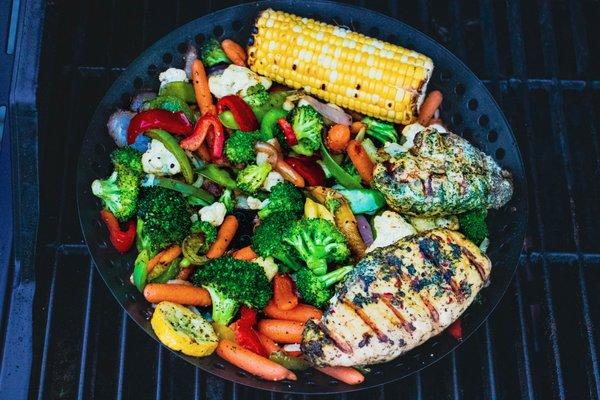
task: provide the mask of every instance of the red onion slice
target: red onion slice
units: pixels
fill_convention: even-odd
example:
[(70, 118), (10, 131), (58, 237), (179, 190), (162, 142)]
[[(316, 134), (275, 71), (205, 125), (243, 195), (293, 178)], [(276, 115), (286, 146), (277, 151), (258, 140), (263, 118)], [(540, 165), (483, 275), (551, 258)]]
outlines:
[(365, 216), (361, 215), (357, 215), (356, 218), (359, 232), (364, 242), (367, 247), (371, 245), (374, 241), (373, 234), (371, 227), (368, 221)]
[(342, 110), (338, 109), (327, 104), (321, 102), (310, 96), (305, 95), (301, 99), (309, 104), (320, 114), (324, 117), (336, 124), (350, 125), (352, 122), (351, 117)]

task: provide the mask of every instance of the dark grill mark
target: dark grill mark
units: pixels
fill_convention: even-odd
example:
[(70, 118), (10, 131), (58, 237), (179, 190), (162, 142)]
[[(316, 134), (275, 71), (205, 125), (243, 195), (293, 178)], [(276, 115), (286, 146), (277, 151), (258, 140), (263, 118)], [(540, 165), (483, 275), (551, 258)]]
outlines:
[(351, 345), (334, 332), (328, 329), (323, 322), (319, 322), (319, 327), (323, 332), (332, 342), (335, 346), (343, 352), (349, 354), (353, 353)]
[(477, 257), (465, 247), (461, 247), (461, 252), (466, 256), (469, 261), (469, 262), (477, 271), (482, 281), (485, 281), (485, 269), (477, 259)]
[(435, 322), (439, 322), (439, 314), (435, 307), (431, 303), (427, 296), (421, 295), (419, 296), (429, 311), (431, 319)]
[(355, 303), (345, 299), (343, 302), (343, 304), (352, 309), (365, 323), (370, 329), (374, 331), (379, 341), (384, 342), (388, 342), (389, 338), (384, 334), (374, 322), (365, 312), (362, 308), (356, 306)]
[(380, 298), (381, 300), (395, 316), (399, 321), (400, 325), (409, 333), (415, 332), (415, 327), (409, 322), (405, 318), (402, 314), (392, 303), (389, 298), (392, 295), (382, 295)]

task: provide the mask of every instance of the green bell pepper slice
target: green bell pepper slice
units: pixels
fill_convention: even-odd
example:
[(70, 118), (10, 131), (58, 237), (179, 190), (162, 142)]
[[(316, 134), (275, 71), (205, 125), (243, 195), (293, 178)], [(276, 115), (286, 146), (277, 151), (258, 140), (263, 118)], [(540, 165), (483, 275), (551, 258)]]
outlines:
[(180, 81), (173, 81), (175, 82), (170, 82), (160, 87), (159, 92), (159, 96), (172, 96), (177, 97), (183, 100), (187, 103), (195, 103), (196, 101), (194, 89), (192, 84), (188, 82)]
[(145, 102), (142, 107), (142, 110), (157, 109), (162, 109), (173, 112), (183, 112), (189, 121), (193, 124), (196, 120), (195, 114), (184, 100), (178, 97), (169, 95), (165, 95), (163, 96), (159, 96), (151, 100)]
[(348, 201), (351, 209), (354, 214), (372, 214), (384, 207), (386, 203), (383, 195), (379, 191), (372, 189), (341, 189), (337, 191), (344, 196)]
[(180, 146), (178, 141), (170, 134), (164, 130), (160, 129), (152, 129), (144, 133), (145, 135), (162, 143), (168, 151), (172, 153), (179, 163), (184, 180), (189, 184), (193, 183), (193, 170), (189, 159), (186, 153)]
[(167, 283), (168, 281), (176, 278), (180, 270), (179, 266), (181, 259), (179, 258), (174, 259), (169, 265), (164, 268), (160, 268), (160, 264), (156, 266), (150, 274), (153, 277), (148, 280), (152, 283)]
[(331, 155), (327, 150), (324, 144), (321, 142), (321, 153), (324, 164), (331, 174), (336, 180), (341, 185), (348, 189), (361, 189), (362, 187), (360, 180), (354, 177), (347, 172), (333, 159)]
[(311, 367), (310, 363), (304, 359), (300, 357), (296, 357), (290, 356), (286, 354), (282, 351), (273, 352), (269, 357), (270, 360), (290, 370), (300, 371), (305, 370)]
[(148, 274), (148, 270), (147, 265), (149, 261), (149, 256), (147, 250), (142, 250), (138, 255), (134, 263), (134, 269), (132, 278), (135, 286), (142, 293), (146, 283)]
[[(294, 91), (278, 91), (280, 92), (269, 93), (269, 101), (261, 106), (257, 106), (251, 107), (258, 121), (261, 122), (268, 112), (272, 109), (277, 108), (281, 108), (287, 97), (296, 92)], [(239, 127), (235, 121), (233, 114), (229, 111), (225, 111), (219, 114), (219, 118), (224, 126), (231, 129), (239, 129)]]
[(260, 124), (260, 131), (262, 136), (266, 138), (271, 138), (275, 137), (275, 129), (277, 129), (278, 125), (277, 121), (281, 118), (286, 118), (289, 113), (281, 108), (273, 108), (266, 113)]
[(215, 201), (215, 197), (205, 190), (182, 182), (175, 179), (163, 177), (153, 177), (153, 185), (159, 186), (182, 193), (183, 195), (192, 197), (197, 200), (199, 200), (203, 203), (205, 203), (200, 205), (210, 205)]
[(220, 168), (214, 164), (207, 164), (204, 168), (199, 170), (198, 173), (204, 177), (224, 187), (232, 190), (237, 188), (237, 183), (229, 174), (226, 170)]

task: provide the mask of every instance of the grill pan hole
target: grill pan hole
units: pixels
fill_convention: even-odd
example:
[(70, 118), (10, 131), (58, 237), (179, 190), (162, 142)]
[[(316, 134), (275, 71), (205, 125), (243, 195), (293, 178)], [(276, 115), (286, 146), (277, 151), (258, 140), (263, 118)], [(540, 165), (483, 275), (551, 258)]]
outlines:
[(148, 75), (152, 76), (156, 75), (157, 70), (157, 66), (153, 64), (152, 64), (148, 67), (147, 71)]
[(199, 34), (195, 36), (195, 41), (197, 44), (201, 44), (205, 39), (205, 36), (203, 34)]
[(456, 126), (461, 124), (463, 120), (461, 115), (459, 113), (455, 113), (451, 118), (451, 120), (452, 124)]
[(489, 123), (489, 118), (488, 116), (484, 114), (485, 115), (481, 115), (478, 120), (479, 125), (483, 127), (487, 126)]
[(445, 70), (440, 73), (440, 80), (443, 82), (448, 82), (452, 77), (452, 72), (448, 70)]
[(369, 30), (369, 36), (378, 36), (380, 31), (378, 27), (371, 27)]
[(330, 380), (329, 383), (329, 385), (334, 386), (335, 386), (339, 385), (339, 381), (337, 380)]
[(502, 148), (498, 148), (495, 153), (495, 155), (496, 159), (501, 160), (504, 158), (505, 154), (505, 150)]
[(119, 285), (124, 287), (126, 284), (125, 280), (120, 276), (119, 275), (116, 279), (118, 284), (119, 284)]
[(222, 26), (218, 25), (213, 28), (213, 34), (218, 38), (219, 38), (223, 35), (224, 31)]
[(495, 130), (491, 130), (488, 134), (488, 141), (493, 143), (494, 142), (498, 139), (498, 134)]
[(187, 44), (183, 42), (182, 42), (180, 43), (179, 43), (177, 48), (179, 53), (182, 54), (184, 54), (187, 50)]
[(238, 371), (237, 374), (240, 377), (247, 378), (249, 376), (246, 372), (242, 371)]
[(102, 143), (97, 143), (94, 148), (97, 155), (98, 154), (102, 154), (106, 152), (106, 148), (104, 144)]
[(470, 129), (468, 128), (463, 131), (463, 138), (471, 142), (473, 141), (473, 131)]
[(502, 232), (505, 233), (509, 231), (510, 227), (508, 224), (505, 224), (502, 228)]
[(137, 299), (133, 294), (129, 293), (126, 295), (126, 299), (132, 303), (136, 303), (137, 301)]
[(475, 111), (478, 107), (478, 101), (475, 99), (470, 99), (468, 103), (468, 108), (473, 111)]
[(308, 381), (307, 382), (306, 380), (305, 385), (310, 386), (314, 386), (315, 384), (315, 382), (311, 380)]
[(213, 366), (214, 368), (224, 370), (225, 368), (225, 367), (222, 363), (218, 362), (216, 363), (214, 363)]
[(460, 96), (464, 95), (464, 94), (466, 90), (465, 86), (461, 83), (460, 83), (456, 85), (454, 90), (456, 94)]
[(142, 78), (138, 77), (136, 77), (133, 82), (133, 85), (135, 89), (140, 89), (142, 87), (143, 83), (143, 82)]
[(164, 63), (166, 64), (170, 64), (173, 60), (173, 57), (171, 53), (165, 53), (162, 58)]
[(236, 19), (232, 22), (232, 26), (233, 30), (238, 31), (240, 31), (241, 30), (243, 25), (241, 21)]

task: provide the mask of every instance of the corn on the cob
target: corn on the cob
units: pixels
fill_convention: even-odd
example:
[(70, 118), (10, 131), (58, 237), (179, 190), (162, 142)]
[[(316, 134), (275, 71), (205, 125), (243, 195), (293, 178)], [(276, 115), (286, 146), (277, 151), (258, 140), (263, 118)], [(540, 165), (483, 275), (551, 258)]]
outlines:
[(267, 9), (260, 14), (256, 22), (252, 43), (248, 49), (248, 64), (251, 69), (278, 82), (297, 89), (302, 89), (311, 94), (338, 105), (367, 115), (402, 124), (414, 123), (433, 68), (432, 60), (422, 54), (339, 27), (279, 11)]

